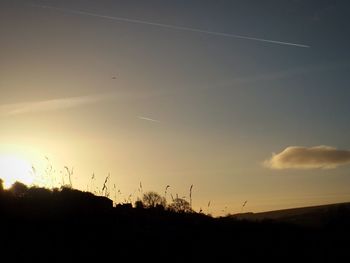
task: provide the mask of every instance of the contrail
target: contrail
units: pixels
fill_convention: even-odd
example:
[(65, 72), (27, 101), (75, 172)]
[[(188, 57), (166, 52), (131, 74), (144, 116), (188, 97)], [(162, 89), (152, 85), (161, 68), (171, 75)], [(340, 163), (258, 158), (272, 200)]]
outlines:
[(255, 41), (264, 42), (275, 44), (293, 46), (303, 48), (309, 48), (310, 46), (303, 44), (293, 43), (260, 38), (245, 36), (234, 34), (218, 32), (205, 30), (190, 27), (178, 26), (160, 23), (146, 21), (142, 20), (132, 19), (121, 17), (110, 16), (93, 13), (62, 8), (50, 6), (42, 5), (30, 5), (34, 7), (52, 9), (71, 13), (73, 14), (84, 15), (101, 18), (118, 21), (123, 22), (141, 24), (154, 26), (166, 28), (176, 30), (193, 32), (200, 33), (208, 34), (218, 36), (234, 38), (249, 40)]
[(139, 119), (148, 121), (160, 123), (160, 121), (158, 120), (153, 119), (141, 116), (138, 116)]
[(39, 101), (18, 103), (10, 104), (0, 105), (0, 116), (11, 116), (24, 114), (31, 113), (51, 111), (66, 109), (74, 108), (87, 105), (94, 104), (99, 102), (104, 101), (109, 99), (110, 94), (104, 94), (100, 95), (93, 95), (76, 97), (72, 97), (55, 99)]

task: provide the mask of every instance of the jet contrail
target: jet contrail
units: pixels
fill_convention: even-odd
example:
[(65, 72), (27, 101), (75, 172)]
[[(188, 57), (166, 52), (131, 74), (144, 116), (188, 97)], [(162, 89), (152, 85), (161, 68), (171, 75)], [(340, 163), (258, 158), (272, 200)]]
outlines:
[(153, 119), (141, 116), (138, 116), (139, 119), (148, 121), (160, 123), (160, 121), (158, 120)]
[(287, 42), (272, 40), (268, 39), (260, 38), (245, 36), (234, 34), (218, 32), (199, 29), (197, 28), (188, 27), (172, 25), (153, 22), (146, 21), (142, 20), (132, 19), (121, 17), (110, 16), (93, 13), (62, 8), (50, 6), (42, 5), (30, 5), (34, 7), (52, 9), (71, 13), (73, 14), (84, 15), (101, 18), (118, 21), (123, 22), (141, 24), (154, 26), (166, 28), (176, 30), (194, 32), (226, 37), (242, 39), (255, 41), (264, 42), (275, 44), (292, 46), (304, 48), (309, 48), (310, 46), (302, 44)]

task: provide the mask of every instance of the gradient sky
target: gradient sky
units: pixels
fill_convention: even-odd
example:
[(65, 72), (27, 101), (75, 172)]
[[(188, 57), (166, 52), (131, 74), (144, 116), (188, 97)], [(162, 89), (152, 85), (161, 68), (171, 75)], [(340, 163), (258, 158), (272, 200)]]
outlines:
[[(258, 1), (130, 0), (126, 1), (54, 0), (39, 1), (0, 0), (0, 151), (26, 155), (36, 166), (45, 163), (45, 155), (49, 158), (58, 177), (64, 166), (74, 167), (73, 186), (85, 190), (92, 185), (91, 176), (94, 171), (96, 177), (95, 184), (101, 188), (105, 177), (110, 173), (112, 182), (123, 193), (117, 198), (122, 199), (132, 194), (136, 196), (140, 181), (144, 189), (164, 193), (165, 185), (170, 185), (169, 193), (188, 196), (189, 186), (193, 184), (193, 208), (216, 214), (240, 212), (244, 200), (249, 201), (243, 211), (260, 211), (299, 206), (350, 201), (350, 165), (337, 165), (326, 167), (321, 164), (308, 167), (285, 167), (277, 169), (263, 165), (264, 161), (292, 146), (305, 147), (307, 154), (315, 154), (308, 148), (325, 145), (341, 150), (350, 150), (350, 50), (350, 5), (349, 1), (293, 0)], [(296, 46), (218, 35), (222, 33), (303, 45), (308, 47)]]

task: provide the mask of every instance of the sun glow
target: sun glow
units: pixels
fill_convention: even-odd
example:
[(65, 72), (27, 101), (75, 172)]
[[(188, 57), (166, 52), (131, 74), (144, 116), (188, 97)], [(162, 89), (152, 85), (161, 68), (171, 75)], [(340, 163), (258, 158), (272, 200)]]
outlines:
[(16, 181), (29, 185), (33, 184), (34, 180), (34, 175), (31, 163), (24, 159), (18, 157), (14, 155), (0, 155), (0, 177), (3, 181), (4, 188), (9, 188)]

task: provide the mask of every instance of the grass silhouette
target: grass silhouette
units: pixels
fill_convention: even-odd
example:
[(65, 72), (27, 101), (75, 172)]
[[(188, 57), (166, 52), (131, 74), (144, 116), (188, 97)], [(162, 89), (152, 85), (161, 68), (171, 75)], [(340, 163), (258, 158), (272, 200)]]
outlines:
[[(186, 262), (191, 261), (199, 262), (203, 261), (228, 262), (266, 260), (270, 262), (297, 262), (301, 261), (320, 262), (348, 262), (349, 256), (347, 248), (350, 230), (350, 204), (341, 204), (318, 210), (307, 209), (298, 214), (284, 213), (290, 216), (289, 220), (269, 219), (253, 219), (228, 216), (215, 218), (192, 210), (189, 202), (177, 196), (171, 203), (167, 204), (164, 197), (154, 192), (146, 192), (134, 204), (128, 203), (113, 205), (113, 201), (105, 196), (97, 196), (89, 192), (85, 192), (68, 187), (49, 189), (27, 186), (17, 182), (10, 188), (5, 190), (0, 182), (0, 222), (2, 229), (0, 248), (8, 254), (12, 255), (12, 261), (17, 262), (21, 261), (32, 262), (44, 261), (55, 262), (99, 262), (113, 259), (120, 261), (126, 260), (130, 261), (141, 260)], [(310, 218), (321, 223), (313, 225), (303, 224), (303, 220), (310, 223)]]

